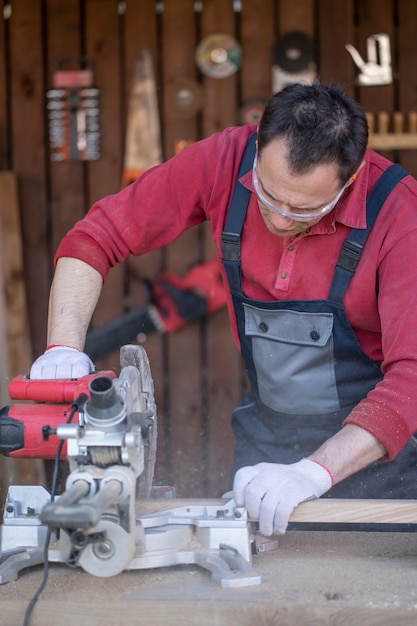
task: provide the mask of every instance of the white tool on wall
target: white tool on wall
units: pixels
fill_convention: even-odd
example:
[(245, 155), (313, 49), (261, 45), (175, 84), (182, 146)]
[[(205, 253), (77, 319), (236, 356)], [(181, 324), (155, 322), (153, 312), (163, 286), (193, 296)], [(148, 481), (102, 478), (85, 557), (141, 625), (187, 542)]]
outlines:
[(389, 35), (382, 33), (368, 36), (366, 43), (368, 60), (364, 61), (359, 53), (353, 45), (349, 44), (345, 46), (360, 71), (357, 77), (357, 84), (364, 86), (379, 85), (384, 85), (392, 83), (392, 77), (391, 56)]

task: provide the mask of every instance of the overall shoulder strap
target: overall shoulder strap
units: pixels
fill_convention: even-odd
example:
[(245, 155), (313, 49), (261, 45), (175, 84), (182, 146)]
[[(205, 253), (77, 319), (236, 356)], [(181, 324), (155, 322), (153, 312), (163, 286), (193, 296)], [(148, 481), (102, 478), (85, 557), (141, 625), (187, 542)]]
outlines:
[(360, 229), (352, 228), (342, 247), (337, 264), (331, 288), (329, 294), (329, 299), (337, 300), (341, 301), (351, 278), (355, 271), (366, 240), (371, 230), (384, 203), (394, 188), (404, 177), (408, 175), (408, 172), (398, 164), (393, 164), (381, 175), (367, 199), (366, 208), (366, 221), (367, 225), (365, 229)]
[(245, 218), (251, 193), (248, 189), (241, 184), (239, 180), (242, 176), (252, 169), (256, 151), (257, 132), (249, 137), (242, 157), (230, 205), (227, 214), (225, 227), (222, 236), (222, 253), (223, 261), (240, 261), (240, 236)]

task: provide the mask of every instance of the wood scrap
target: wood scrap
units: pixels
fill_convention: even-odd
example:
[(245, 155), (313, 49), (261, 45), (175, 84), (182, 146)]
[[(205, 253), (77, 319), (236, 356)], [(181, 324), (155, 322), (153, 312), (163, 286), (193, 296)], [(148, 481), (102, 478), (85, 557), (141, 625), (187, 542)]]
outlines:
[[(29, 371), (32, 358), (27, 309), (25, 284), (17, 181), (14, 173), (10, 171), (0, 171), (0, 235), (1, 277), (2, 295), (0, 299), (0, 332), (4, 337), (1, 374), (2, 406), (9, 402), (6, 388), (10, 379), (18, 375)], [(1, 459), (1, 477), (3, 492), (0, 491), (0, 496), (4, 496), (7, 485), (13, 482), (19, 484), (40, 484), (44, 481), (43, 462), (39, 460), (13, 459)]]

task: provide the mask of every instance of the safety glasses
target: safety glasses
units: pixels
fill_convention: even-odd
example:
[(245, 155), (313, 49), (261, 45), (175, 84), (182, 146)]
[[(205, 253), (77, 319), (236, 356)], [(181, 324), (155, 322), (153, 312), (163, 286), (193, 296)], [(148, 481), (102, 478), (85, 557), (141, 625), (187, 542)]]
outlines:
[(308, 209), (296, 209), (288, 210), (274, 203), (267, 199), (261, 190), (256, 170), (257, 166), (257, 155), (256, 153), (253, 166), (252, 176), (255, 193), (256, 196), (261, 205), (288, 218), (299, 221), (308, 221), (320, 218), (329, 213), (335, 206), (342, 196), (348, 185), (349, 180), (342, 188), (332, 202), (320, 208)]

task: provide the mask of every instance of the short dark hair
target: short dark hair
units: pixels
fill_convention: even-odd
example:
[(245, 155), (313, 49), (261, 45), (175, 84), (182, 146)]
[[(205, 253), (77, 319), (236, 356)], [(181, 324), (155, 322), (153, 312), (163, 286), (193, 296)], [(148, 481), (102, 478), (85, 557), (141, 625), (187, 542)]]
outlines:
[(367, 146), (368, 138), (368, 128), (365, 113), (359, 104), (353, 100), (338, 85), (322, 83), (316, 79), (312, 84), (297, 83), (288, 86), (270, 98), (259, 123), (258, 140), (259, 155), (273, 139), (284, 138), (287, 146), (287, 157), (290, 168), (295, 174), (302, 174), (319, 164), (334, 162), (338, 163), (340, 180), (344, 184), (360, 166)]

